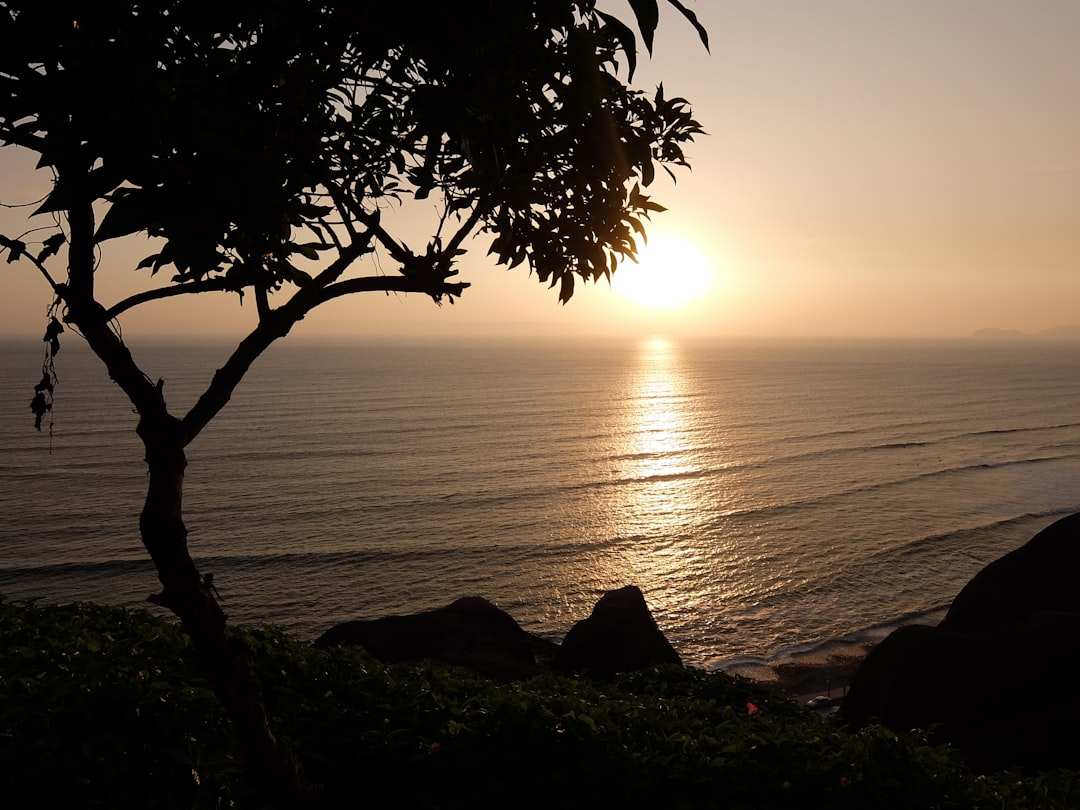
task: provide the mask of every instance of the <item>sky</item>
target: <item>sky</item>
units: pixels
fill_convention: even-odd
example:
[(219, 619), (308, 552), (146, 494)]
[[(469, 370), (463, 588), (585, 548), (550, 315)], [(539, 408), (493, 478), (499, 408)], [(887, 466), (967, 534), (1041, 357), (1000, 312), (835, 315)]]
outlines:
[[(486, 259), (486, 243), (475, 243), (462, 264), (462, 278), (473, 285), (456, 305), (437, 307), (426, 297), (370, 294), (332, 303), (300, 324), (296, 333), (311, 335), (621, 335), (652, 334), (738, 336), (964, 336), (986, 327), (1034, 331), (1080, 322), (1080, 2), (1071, 0), (704, 0), (687, 2), (710, 32), (710, 53), (697, 42), (693, 29), (673, 10), (664, 8), (652, 59), (642, 58), (634, 85), (686, 97), (708, 134), (687, 149), (693, 169), (654, 183), (650, 192), (668, 211), (653, 217), (651, 232), (683, 247), (680, 262), (707, 267), (710, 282), (695, 300), (665, 309), (635, 303), (604, 283), (581, 287), (567, 306), (522, 266), (510, 272)], [(232, 295), (155, 303), (123, 318), (124, 335), (241, 333), (253, 314)], [(49, 292), (27, 265), (0, 265), (0, 335), (39, 335)], [(9, 148), (0, 150), (0, 202), (26, 201), (34, 188), (31, 166)], [(137, 245), (130, 257), (107, 250), (99, 277), (120, 295), (142, 253)], [(642, 264), (664, 284), (672, 274), (659, 252)], [(0, 233), (22, 232), (19, 210), (2, 209)], [(627, 19), (630, 10), (622, 0), (608, 0), (600, 5)]]

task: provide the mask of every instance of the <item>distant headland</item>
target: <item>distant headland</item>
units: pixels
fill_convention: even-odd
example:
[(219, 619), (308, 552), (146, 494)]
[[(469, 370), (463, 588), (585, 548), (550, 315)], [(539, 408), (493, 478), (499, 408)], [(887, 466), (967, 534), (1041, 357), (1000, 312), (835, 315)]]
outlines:
[(1080, 340), (1080, 325), (1065, 325), (1030, 333), (1015, 329), (983, 328), (974, 332), (972, 337), (979, 339), (1002, 340)]

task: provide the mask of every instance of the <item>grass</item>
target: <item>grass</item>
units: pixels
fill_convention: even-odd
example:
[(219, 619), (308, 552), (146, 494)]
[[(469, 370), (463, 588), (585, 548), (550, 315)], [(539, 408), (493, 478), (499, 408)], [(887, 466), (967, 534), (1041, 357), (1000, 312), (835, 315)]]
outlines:
[[(506, 686), (441, 665), (385, 666), (356, 649), (316, 650), (275, 628), (243, 630), (255, 653), (274, 726), (301, 755), (310, 778), (323, 786), (328, 807), (462, 808), (495, 807), (805, 808), (1040, 808), (1080, 806), (1080, 783), (1075, 772), (972, 774), (956, 752), (878, 727), (853, 734), (759, 685), (721, 674), (667, 667), (633, 673), (604, 684), (549, 676)], [(175, 625), (144, 612), (96, 605), (45, 606), (7, 602), (0, 597), (0, 803), (2, 807), (218, 808), (255, 806), (227, 722), (199, 673), (187, 640)]]

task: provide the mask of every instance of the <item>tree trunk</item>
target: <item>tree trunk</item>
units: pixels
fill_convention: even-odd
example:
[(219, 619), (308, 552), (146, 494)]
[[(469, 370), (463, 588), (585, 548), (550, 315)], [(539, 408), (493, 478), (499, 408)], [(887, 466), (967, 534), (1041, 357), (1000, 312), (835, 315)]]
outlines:
[(250, 778), (268, 803), (280, 807), (310, 807), (314, 793), (303, 777), (299, 761), (270, 729), (252, 656), (244, 641), (227, 633), (226, 615), (217, 602), (210, 580), (201, 576), (189, 554), (182, 514), (182, 489), (186, 463), (182, 423), (166, 414), (155, 418), (142, 417), (137, 430), (144, 443), (149, 471), (148, 491), (140, 519), (141, 538), (154, 561), (163, 587), (162, 592), (151, 596), (149, 600), (170, 610), (181, 620), (214, 691), (233, 724)]
[[(95, 236), (94, 193), (89, 180), (92, 164), (76, 160), (57, 169), (76, 202), (69, 207), (68, 284), (55, 287), (58, 297), (66, 306), (64, 321), (76, 325), (94, 353), (104, 362), (110, 376), (124, 391), (140, 415), (137, 432), (144, 444), (149, 472), (148, 492), (140, 518), (141, 540), (154, 561), (163, 589), (149, 600), (172, 611), (181, 620), (212, 688), (233, 724), (249, 776), (268, 804), (288, 808), (311, 806), (313, 792), (303, 778), (298, 758), (271, 731), (250, 649), (241, 640), (227, 633), (226, 616), (216, 601), (214, 587), (199, 572), (189, 553), (181, 503), (186, 461), (184, 447), (228, 400), (228, 395), (247, 367), (243, 365), (222, 383), (213, 383), (208, 393), (214, 405), (205, 407), (199, 424), (193, 427), (168, 414), (160, 380), (155, 386), (135, 362), (95, 295), (96, 245)], [(257, 342), (244, 358), (248, 365), (265, 344)]]

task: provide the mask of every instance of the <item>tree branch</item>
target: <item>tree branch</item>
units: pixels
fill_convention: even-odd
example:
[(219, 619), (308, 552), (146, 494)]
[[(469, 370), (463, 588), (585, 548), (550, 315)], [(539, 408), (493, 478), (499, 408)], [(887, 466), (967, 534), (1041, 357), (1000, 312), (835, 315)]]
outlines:
[(118, 384), (144, 419), (160, 419), (168, 415), (160, 387), (155, 386), (135, 362), (126, 346), (110, 325), (110, 320), (104, 308), (94, 299), (94, 216), (91, 198), (71, 205), (68, 214), (70, 228), (69, 247), (69, 284), (56, 287), (58, 295), (65, 305), (63, 320), (76, 326), (92, 350), (104, 363), (112, 380)]
[(235, 282), (230, 282), (223, 277), (190, 282), (146, 291), (135, 294), (115, 304), (106, 311), (106, 318), (111, 319), (115, 318), (124, 312), (135, 307), (148, 302), (176, 296), (218, 291), (225, 291), (238, 292)]
[(461, 244), (466, 236), (470, 234), (479, 222), (492, 208), (490, 195), (488, 195), (488, 199), (483, 201), (476, 201), (471, 212), (464, 222), (457, 230), (447, 245), (446, 250), (451, 251), (459, 249)]
[(356, 203), (351, 200), (343, 200), (353, 216), (363, 224), (371, 235), (386, 249), (390, 256), (401, 264), (405, 264), (410, 257), (408, 251), (400, 244), (381, 226), (379, 212), (372, 213), (363, 209), (362, 204)]
[(421, 293), (437, 299), (445, 296), (451, 298), (460, 297), (464, 290), (471, 285), (467, 282), (448, 282), (441, 280), (433, 280), (420, 277), (392, 276), (373, 276), (350, 279), (327, 287), (320, 296), (319, 304), (344, 296), (363, 292), (380, 291), (384, 292)]
[(58, 297), (63, 290), (63, 286), (56, 282), (42, 261), (28, 252), (24, 243), (17, 239), (12, 239), (0, 234), (0, 247), (7, 249), (11, 252), (10, 262), (22, 258), (26, 259), (37, 268)]
[(323, 286), (312, 284), (299, 289), (288, 302), (268, 314), (239, 345), (223, 366), (216, 371), (207, 389), (183, 419), (184, 443), (190, 443), (229, 401), (233, 392), (251, 365), (274, 341), (287, 335), (292, 327), (316, 307), (328, 301), (351, 294), (375, 291), (425, 294), (437, 299), (443, 296), (458, 297), (470, 284), (463, 282), (451, 283), (419, 277), (393, 276), (372, 276), (352, 279)]
[(372, 250), (370, 244), (374, 234), (370, 231), (359, 237), (350, 226), (349, 230), (351, 241), (348, 246), (338, 246), (338, 257), (313, 279), (313, 286), (319, 288), (325, 288), (337, 280), (351, 264)]

